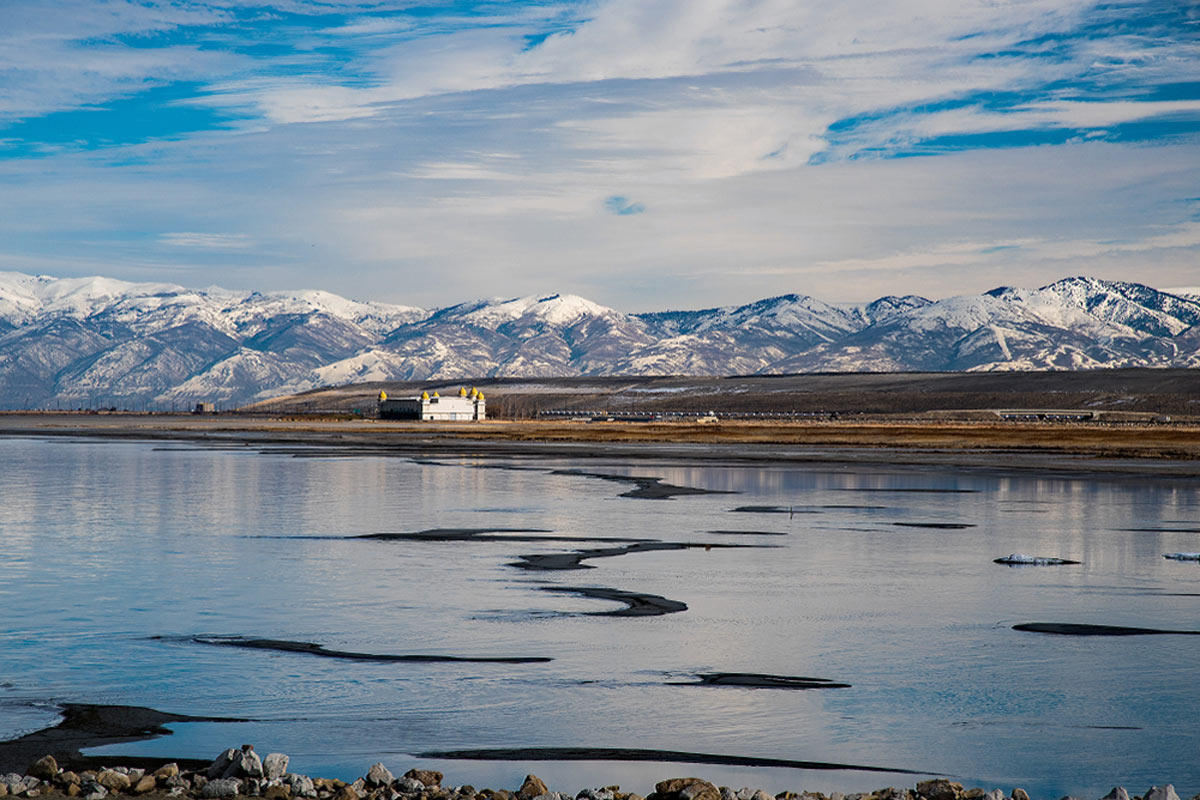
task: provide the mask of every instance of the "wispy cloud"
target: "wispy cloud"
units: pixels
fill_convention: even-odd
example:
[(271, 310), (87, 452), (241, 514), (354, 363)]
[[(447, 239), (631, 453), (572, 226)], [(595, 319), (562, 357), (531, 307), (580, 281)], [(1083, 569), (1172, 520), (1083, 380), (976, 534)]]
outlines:
[(170, 232), (162, 234), (159, 238), (162, 243), (173, 247), (216, 249), (245, 249), (255, 246), (254, 239), (243, 234), (223, 234), (188, 232)]

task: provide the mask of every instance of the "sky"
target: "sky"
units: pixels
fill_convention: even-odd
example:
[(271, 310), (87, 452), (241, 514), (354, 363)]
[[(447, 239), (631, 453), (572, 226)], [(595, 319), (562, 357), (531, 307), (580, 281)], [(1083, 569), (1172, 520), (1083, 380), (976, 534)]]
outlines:
[(1159, 288), (1200, 285), (1200, 0), (1090, 2), (1085, 0), (565, 0), (346, 0), (172, 2), (111, 0), (0, 0), (0, 270), (264, 290), (314, 288), (360, 299), (433, 307), (484, 297), (570, 292), (627, 312), (725, 305), (793, 292), (831, 301), (864, 301), (888, 294), (919, 294), (934, 299), (1007, 285), (1036, 287), (1073, 274), (1142, 282)]

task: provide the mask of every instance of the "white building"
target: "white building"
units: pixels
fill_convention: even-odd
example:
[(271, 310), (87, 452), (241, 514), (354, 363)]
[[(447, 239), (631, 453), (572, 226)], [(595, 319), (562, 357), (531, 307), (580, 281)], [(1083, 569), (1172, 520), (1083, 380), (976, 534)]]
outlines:
[(381, 419), (417, 420), (430, 421), (474, 421), (486, 419), (486, 406), (484, 394), (473, 388), (469, 391), (464, 387), (459, 389), (457, 396), (441, 397), (438, 392), (422, 392), (421, 397), (413, 397), (390, 399), (382, 390), (379, 399), (379, 415)]

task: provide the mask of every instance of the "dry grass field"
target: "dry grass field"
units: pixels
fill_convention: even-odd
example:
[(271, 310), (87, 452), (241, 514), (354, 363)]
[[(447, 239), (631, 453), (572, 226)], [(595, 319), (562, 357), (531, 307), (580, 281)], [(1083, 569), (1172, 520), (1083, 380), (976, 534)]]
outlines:
[(537, 452), (539, 446), (577, 445), (568, 452), (579, 453), (579, 448), (677, 444), (714, 446), (725, 458), (745, 450), (748, 457), (762, 457), (780, 448), (874, 449), (989, 454), (993, 462), (1002, 463), (1007, 454), (1084, 456), (1089, 458), (1200, 461), (1200, 425), (1189, 423), (973, 422), (925, 420), (857, 421), (756, 421), (728, 420), (706, 425), (687, 421), (623, 422), (519, 420), (449, 423), (399, 422), (316, 415), (221, 414), (217, 415), (57, 414), (0, 414), (0, 435), (49, 435), (246, 442), (252, 444), (306, 444), (361, 449), (380, 448), (458, 450), (515, 445), (523, 452)]
[[(553, 453), (582, 458), (619, 450), (625, 455), (663, 454), (669, 445), (688, 457), (813, 459), (820, 451), (863, 460), (904, 458), (1007, 465), (1023, 459), (1030, 468), (1069, 455), (1074, 463), (1133, 459), (1190, 474), (1200, 470), (1200, 370), (1100, 370), (1089, 372), (857, 374), (728, 377), (604, 377), (491, 379), (469, 382), (487, 393), (489, 420), (482, 422), (445, 423), (385, 421), (374, 418), (379, 390), (398, 397), (426, 390), (457, 391), (459, 381), (363, 384), (314, 390), (215, 415), (62, 414), (28, 413), (0, 414), (0, 435), (78, 435), (99, 437), (183, 439), (401, 452)], [(715, 411), (717, 422), (699, 423), (697, 417)]]

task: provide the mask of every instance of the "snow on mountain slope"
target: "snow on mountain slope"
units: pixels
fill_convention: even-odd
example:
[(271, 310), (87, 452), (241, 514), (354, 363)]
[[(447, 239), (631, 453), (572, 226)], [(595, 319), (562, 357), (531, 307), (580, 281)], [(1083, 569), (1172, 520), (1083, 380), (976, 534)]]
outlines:
[[(546, 296), (530, 296), (508, 300), (495, 299), (468, 304), (471, 309), (455, 315), (464, 323), (494, 330), (508, 324), (520, 321), (530, 322), (535, 320), (551, 326), (567, 326), (584, 318), (619, 313), (612, 309), (601, 306), (576, 295), (553, 294)], [(464, 308), (458, 305), (455, 309)]]
[(324, 291), (233, 292), (215, 287), (199, 290), (158, 283), (132, 283), (99, 277), (64, 279), (0, 272), (0, 407), (103, 405), (178, 407), (200, 400), (236, 404), (327, 385), (363, 381), (514, 376), (693, 374), (714, 375), (824, 371), (1071, 369), (1129, 366), (1200, 366), (1200, 295), (1159, 291), (1141, 284), (1074, 277), (1035, 289), (1003, 287), (984, 293), (933, 301), (913, 296), (888, 296), (863, 304), (829, 304), (801, 294), (788, 294), (738, 306), (630, 315), (568, 293), (473, 301), (434, 310), (349, 300)]
[(1077, 369), (1130, 366), (1175, 365), (1178, 353), (1168, 340), (1200, 321), (1200, 307), (1194, 302), (1137, 284), (1071, 278), (1034, 290), (1001, 287), (981, 295), (953, 297), (898, 313), (834, 343), (819, 346), (773, 365), (771, 372), (842, 371), (1021, 369)]

